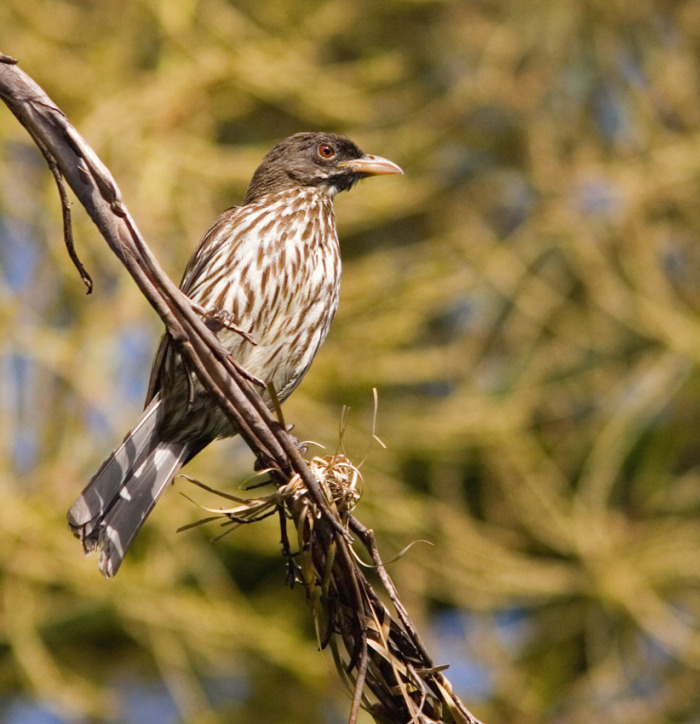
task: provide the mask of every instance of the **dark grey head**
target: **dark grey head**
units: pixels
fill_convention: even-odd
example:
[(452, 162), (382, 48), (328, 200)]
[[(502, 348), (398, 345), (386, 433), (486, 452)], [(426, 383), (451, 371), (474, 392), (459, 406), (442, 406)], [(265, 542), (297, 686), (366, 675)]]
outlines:
[(254, 174), (245, 196), (243, 204), (249, 203), (269, 193), (288, 189), (317, 186), (326, 188), (331, 195), (349, 189), (360, 179), (373, 175), (403, 173), (397, 165), (381, 157), (364, 154), (355, 143), (344, 137), (333, 133), (321, 132), (302, 132), (289, 137), (278, 144), (266, 155)]

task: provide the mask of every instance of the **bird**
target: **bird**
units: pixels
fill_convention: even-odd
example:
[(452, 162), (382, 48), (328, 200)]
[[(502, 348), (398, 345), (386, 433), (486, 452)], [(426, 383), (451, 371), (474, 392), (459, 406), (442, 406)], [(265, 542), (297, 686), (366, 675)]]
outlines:
[[(304, 377), (325, 338), (338, 306), (341, 272), (341, 260), (332, 199), (365, 177), (404, 173), (398, 165), (380, 156), (366, 154), (349, 138), (330, 132), (299, 132), (283, 140), (267, 153), (254, 173), (241, 204), (223, 212), (204, 235), (187, 264), (180, 287), (241, 369), (264, 384), (263, 397), (270, 408), (288, 398)], [(214, 440), (236, 435), (236, 428), (187, 367), (166, 331), (155, 354), (143, 413), (128, 434), (87, 484), (68, 512), (68, 524), (87, 554), (97, 551), (99, 570), (106, 579), (116, 575), (138, 531), (181, 467)]]

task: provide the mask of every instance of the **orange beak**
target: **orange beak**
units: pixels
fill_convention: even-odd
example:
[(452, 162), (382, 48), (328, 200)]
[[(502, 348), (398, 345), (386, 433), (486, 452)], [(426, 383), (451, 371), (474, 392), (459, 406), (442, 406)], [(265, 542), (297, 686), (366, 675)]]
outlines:
[(378, 156), (367, 154), (358, 159), (340, 162), (338, 166), (350, 169), (352, 172), (367, 175), (380, 175), (403, 174), (402, 169), (396, 164), (385, 158)]

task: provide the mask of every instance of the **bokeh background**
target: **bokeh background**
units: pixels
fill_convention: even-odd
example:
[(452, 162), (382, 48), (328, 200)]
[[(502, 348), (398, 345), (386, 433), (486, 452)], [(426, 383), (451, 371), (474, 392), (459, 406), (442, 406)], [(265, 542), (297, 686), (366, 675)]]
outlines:
[[(376, 530), (385, 559), (420, 539), (390, 570), (433, 653), (469, 707), (486, 722), (657, 723), (700, 721), (700, 125), (700, 4), (694, 0), (121, 0), (4, 0), (0, 5), (0, 50), (13, 56), (55, 99), (112, 170), (146, 238), (169, 273), (178, 278), (196, 241), (220, 211), (240, 200), (259, 158), (279, 139), (298, 130), (330, 129), (348, 134), (364, 149), (399, 162), (406, 176), (370, 180), (336, 201), (345, 265), (341, 309), (317, 363), (284, 410), (300, 435), (336, 450), (342, 405), (352, 407), (344, 448), (362, 466), (366, 491), (357, 516)], [(0, 107), (0, 720), (13, 724), (75, 722), (343, 722), (350, 705), (328, 654), (319, 654), (302, 592), (286, 589), (275, 521), (237, 531), (212, 545), (217, 525), (179, 534), (175, 530), (203, 515), (180, 491), (209, 506), (220, 503), (180, 481), (162, 501), (115, 581), (104, 582), (66, 529), (64, 511), (138, 415), (161, 325), (76, 204), (77, 247), (97, 286), (89, 298), (64, 252), (56, 193), (45, 164), (12, 114)], [(199, 456), (186, 472), (233, 493), (250, 474), (251, 457), (235, 443), (218, 443)], [(372, 387), (379, 389), (378, 434), (388, 447), (371, 446)]]

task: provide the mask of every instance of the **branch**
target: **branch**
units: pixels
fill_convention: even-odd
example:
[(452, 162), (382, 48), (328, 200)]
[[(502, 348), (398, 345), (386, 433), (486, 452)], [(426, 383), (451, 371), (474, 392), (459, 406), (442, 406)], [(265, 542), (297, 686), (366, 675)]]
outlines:
[[(18, 68), (14, 60), (0, 54), (0, 96), (36, 142), (51, 167), (57, 166), (116, 256), (125, 266), (146, 298), (163, 320), (169, 334), (204, 386), (213, 396), (244, 439), (266, 467), (274, 467), (283, 477), (299, 473), (323, 510), (325, 502), (293, 439), (271, 415), (261, 397), (246, 380), (215, 335), (203, 322), (187, 296), (168, 278), (147, 246), (121, 199), (121, 192), (107, 168), (40, 86)], [(335, 526), (338, 534), (347, 535), (339, 527)]]
[[(220, 406), (279, 488), (271, 504), (281, 511), (281, 519), (293, 518), (304, 563), (300, 569), (309, 602), (324, 601), (316, 616), (323, 615), (327, 626), (321, 642), (336, 647), (339, 636), (347, 655), (338, 655), (339, 666), (347, 676), (354, 677), (354, 693), (349, 722), (355, 722), (360, 704), (369, 709), (377, 719), (386, 722), (453, 722), (479, 724), (452, 693), (449, 683), (431, 661), (383, 567), (371, 533), (348, 513), (352, 506), (338, 503), (348, 496), (342, 481), (331, 490), (328, 475), (338, 468), (336, 458), (309, 466), (295, 440), (272, 415), (257, 390), (201, 318), (201, 313), (160, 268), (124, 204), (118, 186), (106, 167), (41, 87), (17, 67), (17, 61), (0, 53), (0, 97), (35, 141), (56, 178), (62, 200), (68, 252), (87, 285), (90, 280), (74, 251), (61, 176), (65, 179), (118, 259), (122, 262), (152, 307), (157, 311), (184, 360)], [(368, 550), (399, 616), (395, 620), (367, 581), (351, 549), (350, 528)], [(373, 693), (377, 703), (370, 703), (365, 688)], [(246, 518), (231, 512), (231, 520), (238, 522)]]

